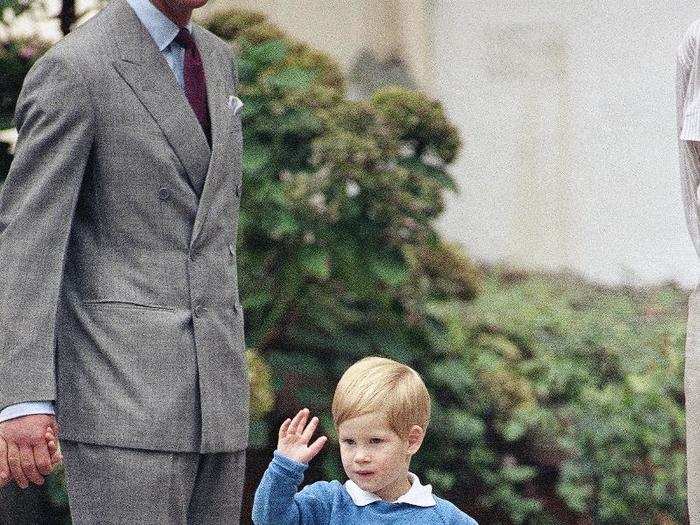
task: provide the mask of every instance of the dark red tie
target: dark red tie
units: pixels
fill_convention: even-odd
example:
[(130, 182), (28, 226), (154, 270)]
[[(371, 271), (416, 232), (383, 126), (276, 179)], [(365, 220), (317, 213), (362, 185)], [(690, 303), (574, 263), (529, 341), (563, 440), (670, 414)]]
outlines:
[(190, 33), (186, 28), (181, 28), (174, 40), (179, 44), (185, 48), (184, 67), (184, 82), (185, 94), (207, 137), (208, 141), (211, 147), (211, 134), (210, 121), (207, 103), (207, 97), (206, 82), (201, 57), (195, 42)]

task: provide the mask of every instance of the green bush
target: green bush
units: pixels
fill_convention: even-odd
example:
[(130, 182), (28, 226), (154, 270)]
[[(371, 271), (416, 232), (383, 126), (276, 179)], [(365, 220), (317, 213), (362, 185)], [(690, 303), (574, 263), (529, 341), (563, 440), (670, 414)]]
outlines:
[[(684, 523), (686, 493), (685, 482), (683, 371), (686, 293), (670, 285), (653, 290), (607, 289), (569, 278), (535, 276), (514, 278), (503, 272), (490, 272), (482, 294), (468, 304), (436, 305), (436, 312), (443, 320), (458, 318), (452, 346), (460, 353), (448, 363), (435, 363), (429, 371), (443, 398), (454, 401), (454, 416), (462, 425), (461, 447), (480, 457), (500, 458), (488, 466), (464, 459), (444, 465), (445, 473), (471, 471), (486, 485), (495, 474), (489, 468), (502, 465), (501, 475), (522, 481), (522, 494), (532, 495), (539, 504), (514, 509), (512, 496), (500, 485), (476, 498), (491, 511), (510, 507), (509, 516), (514, 522), (575, 523), (585, 520), (601, 524)], [(499, 521), (491, 513), (487, 523)]]

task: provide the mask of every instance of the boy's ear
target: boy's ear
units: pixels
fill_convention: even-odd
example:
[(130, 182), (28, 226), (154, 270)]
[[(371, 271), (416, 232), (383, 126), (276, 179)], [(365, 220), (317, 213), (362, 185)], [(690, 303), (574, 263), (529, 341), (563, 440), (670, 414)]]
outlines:
[(422, 443), (425, 433), (421, 426), (417, 425), (413, 425), (409, 431), (407, 439), (408, 443), (407, 453), (411, 454), (415, 454), (419, 449)]

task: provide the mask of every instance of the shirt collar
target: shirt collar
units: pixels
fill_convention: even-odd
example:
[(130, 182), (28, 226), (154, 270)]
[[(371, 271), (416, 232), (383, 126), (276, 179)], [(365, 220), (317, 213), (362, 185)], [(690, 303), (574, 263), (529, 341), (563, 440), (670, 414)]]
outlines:
[[(408, 471), (408, 476), (412, 481), (412, 485), (408, 492), (398, 498), (394, 503), (406, 503), (422, 507), (427, 507), (437, 505), (432, 494), (432, 487), (430, 484), (426, 485), (421, 485), (418, 476)], [(377, 501), (381, 501), (381, 498), (375, 494), (362, 489), (352, 480), (348, 479), (344, 484), (345, 489), (349, 494), (353, 501), (358, 506), (364, 506)]]
[[(149, 32), (161, 52), (168, 47), (178, 33), (180, 28), (148, 0), (126, 0), (130, 5), (141, 22)], [(191, 33), (192, 27), (192, 21), (190, 20), (186, 27)]]

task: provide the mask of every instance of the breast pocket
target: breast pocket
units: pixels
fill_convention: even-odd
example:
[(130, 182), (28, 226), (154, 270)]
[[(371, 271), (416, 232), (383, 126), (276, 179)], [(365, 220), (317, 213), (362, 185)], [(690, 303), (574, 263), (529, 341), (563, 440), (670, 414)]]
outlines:
[(242, 121), (242, 111), (244, 106), (243, 102), (234, 95), (230, 95), (228, 104), (229, 108), (229, 114), (231, 129), (231, 137), (233, 144), (234, 151), (240, 156), (242, 152), (243, 146)]
[(228, 104), (234, 116), (240, 117), (240, 116), (245, 105), (238, 97), (234, 95), (229, 96)]

